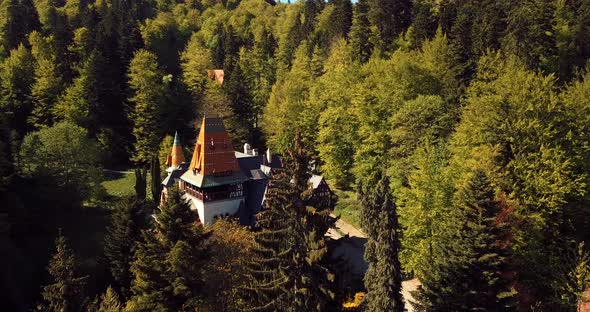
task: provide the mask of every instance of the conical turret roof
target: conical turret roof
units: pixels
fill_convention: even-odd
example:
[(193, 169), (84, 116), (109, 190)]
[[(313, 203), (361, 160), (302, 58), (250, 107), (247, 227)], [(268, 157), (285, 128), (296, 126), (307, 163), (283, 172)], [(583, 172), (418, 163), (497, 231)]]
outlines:
[(176, 133), (175, 131), (175, 135), (172, 149), (167, 161), (167, 166), (172, 168), (176, 168), (180, 166), (180, 164), (185, 162), (186, 161), (183, 153), (183, 150), (180, 138), (177, 131)]

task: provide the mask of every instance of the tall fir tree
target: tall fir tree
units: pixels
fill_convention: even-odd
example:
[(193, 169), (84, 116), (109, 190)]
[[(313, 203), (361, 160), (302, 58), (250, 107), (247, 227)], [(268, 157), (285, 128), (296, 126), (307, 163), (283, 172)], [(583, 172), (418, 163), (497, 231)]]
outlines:
[(62, 78), (58, 75), (57, 60), (51, 45), (51, 38), (43, 37), (39, 32), (34, 32), (29, 35), (29, 40), (33, 57), (35, 61), (34, 70), (34, 81), (31, 87), (32, 112), (28, 119), (30, 126), (37, 129), (43, 127), (52, 125), (54, 121), (54, 117), (53, 110), (59, 95), (62, 90)]
[(514, 310), (514, 297), (515, 293), (508, 281), (508, 263), (506, 246), (501, 246), (507, 239), (506, 224), (499, 218), (500, 210), (500, 205), (495, 199), (495, 193), (485, 173), (479, 169), (475, 169), (459, 189), (455, 195), (454, 205), (456, 209), (456, 231), (450, 231), (446, 232), (448, 243), (442, 250), (446, 257), (439, 259), (427, 273), (417, 294), (417, 303), (415, 307), (417, 311), (509, 311)]
[(382, 177), (376, 186), (373, 194), (361, 194), (363, 228), (369, 236), (365, 249), (365, 259), (369, 266), (364, 278), (364, 283), (368, 293), (364, 299), (366, 306), (365, 311), (377, 312), (382, 311), (391, 311), (398, 312), (405, 311), (404, 301), (401, 294), (402, 280), (402, 271), (399, 256), (401, 246), (399, 237), (400, 233), (396, 206), (389, 188), (389, 181), (388, 177)]
[(179, 189), (175, 188), (169, 191), (166, 202), (161, 206), (156, 218), (154, 231), (143, 231), (143, 242), (139, 242), (131, 269), (135, 277), (132, 288), (133, 295), (127, 306), (131, 311), (166, 310), (194, 310), (199, 308), (204, 297), (205, 289), (205, 282), (203, 278), (203, 264), (208, 258), (208, 250), (207, 243), (210, 233), (206, 232), (202, 225), (195, 222), (195, 217)]
[(121, 303), (120, 299), (116, 292), (110, 287), (108, 287), (105, 293), (101, 296), (100, 301), (98, 308), (96, 312), (118, 312), (122, 311), (123, 307)]
[(130, 267), (133, 258), (136, 242), (140, 240), (140, 231), (144, 224), (143, 203), (135, 198), (130, 197), (121, 200), (115, 207), (104, 243), (104, 253), (106, 257), (111, 274), (115, 282), (115, 289), (125, 298), (129, 298), (132, 278)]
[(355, 59), (361, 63), (366, 63), (371, 56), (373, 48), (372, 42), (370, 41), (371, 25), (368, 16), (369, 9), (368, 0), (360, 0), (354, 5), (352, 24), (349, 37), (351, 49), (351, 54)]
[(255, 246), (252, 252), (257, 256), (247, 263), (247, 284), (242, 291), (242, 296), (244, 304), (244, 310), (261, 311), (275, 311), (292, 303), (289, 292), (288, 284), (289, 280), (288, 270), (290, 266), (288, 238), (290, 234), (288, 224), (289, 219), (285, 216), (289, 213), (286, 209), (290, 199), (288, 194), (289, 184), (289, 177), (285, 172), (275, 173), (268, 185), (263, 211), (257, 215), (257, 225), (260, 229), (255, 235)]
[(151, 188), (152, 198), (155, 203), (159, 203), (161, 190), (161, 169), (158, 154), (153, 154), (150, 164), (151, 183)]
[(96, 67), (100, 57), (97, 51), (93, 51), (81, 65), (79, 76), (75, 78), (70, 86), (66, 88), (53, 109), (54, 115), (57, 119), (69, 121), (88, 129), (90, 133), (94, 135), (97, 131), (97, 124), (99, 121), (97, 117), (98, 101), (97, 87), (100, 83)]
[(368, 3), (369, 6), (368, 17), (378, 36), (379, 48), (384, 52), (392, 51), (394, 43), (400, 34), (406, 31), (411, 24), (412, 2), (411, 0), (369, 0)]
[(253, 252), (259, 256), (248, 267), (250, 282), (243, 293), (248, 305), (247, 310), (258, 311), (272, 311), (287, 306), (294, 311), (323, 311), (332, 304), (331, 275), (323, 265), (327, 248), (323, 237), (331, 225), (329, 218), (330, 205), (322, 206), (312, 196), (312, 191), (308, 183), (310, 175), (309, 170), (309, 156), (303, 147), (299, 135), (296, 135), (294, 148), (288, 151), (286, 168), (274, 174), (270, 183), (264, 210), (260, 215), (257, 223), (261, 230), (255, 234), (256, 247)]
[(30, 99), (31, 93), (31, 87), (33, 79), (33, 70), (31, 52), (21, 44), (18, 48), (11, 51), (9, 56), (3, 60), (2, 67), (0, 71), (0, 110), (6, 113), (9, 118), (10, 128), (16, 130), (19, 135), (24, 135), (27, 130), (26, 121), (31, 111), (31, 103)]
[(59, 312), (63, 312), (82, 311), (87, 299), (84, 296), (84, 292), (87, 276), (81, 277), (77, 276), (76, 272), (77, 268), (77, 263), (73, 251), (68, 247), (66, 239), (60, 232), (55, 242), (56, 246), (56, 251), (49, 263), (48, 271), (52, 278), (53, 283), (43, 288), (42, 295), (44, 299), (48, 304), (48, 308), (52, 311)]
[(134, 189), (135, 187), (136, 198), (141, 201), (145, 201), (147, 193), (147, 170), (144, 166), (144, 168), (137, 168), (134, 170), (135, 176), (135, 184)]

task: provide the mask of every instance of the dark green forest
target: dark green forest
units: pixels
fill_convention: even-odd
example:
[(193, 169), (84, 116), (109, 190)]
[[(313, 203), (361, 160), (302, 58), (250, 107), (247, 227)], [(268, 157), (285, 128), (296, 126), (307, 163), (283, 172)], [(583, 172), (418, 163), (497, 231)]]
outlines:
[[(306, 192), (311, 162), (335, 189), (358, 193), (361, 225), (368, 238), (365, 255), (369, 268), (361, 290), (367, 294), (356, 311), (404, 311), (400, 290), (402, 279), (417, 278), (423, 283), (410, 303), (416, 311), (576, 311), (590, 285), (590, 257), (585, 245), (590, 239), (590, 4), (587, 0), (330, 0), (277, 1), (271, 0), (1, 0), (0, 5), (0, 286), (3, 311), (341, 311), (354, 294), (339, 289), (335, 265), (327, 260), (326, 230), (331, 226), (327, 213)], [(256, 232), (223, 220), (209, 229), (196, 224), (177, 190), (159, 210), (153, 198), (159, 198), (159, 180), (175, 130), (190, 150), (205, 112), (221, 115), (237, 150), (246, 143), (284, 155), (286, 170), (274, 178)], [(102, 184), (108, 171), (136, 168), (136, 195), (122, 196), (109, 195)], [(224, 69), (223, 85), (208, 75), (211, 69)], [(160, 223), (154, 224), (149, 215), (158, 209)]]

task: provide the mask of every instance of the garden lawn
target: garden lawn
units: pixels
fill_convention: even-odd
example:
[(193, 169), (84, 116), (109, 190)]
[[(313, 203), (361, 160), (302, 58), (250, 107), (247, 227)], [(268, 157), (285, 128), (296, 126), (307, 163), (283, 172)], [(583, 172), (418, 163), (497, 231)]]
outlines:
[(360, 204), (357, 198), (356, 192), (352, 191), (344, 191), (337, 189), (333, 189), (337, 196), (338, 196), (338, 200), (334, 210), (333, 214), (339, 217), (344, 221), (350, 224), (359, 229), (360, 229)]

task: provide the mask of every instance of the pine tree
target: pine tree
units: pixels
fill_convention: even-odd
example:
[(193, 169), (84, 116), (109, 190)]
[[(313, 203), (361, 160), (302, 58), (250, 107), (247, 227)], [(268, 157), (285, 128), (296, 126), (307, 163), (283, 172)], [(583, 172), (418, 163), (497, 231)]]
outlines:
[(84, 291), (87, 277), (76, 277), (77, 263), (73, 252), (68, 246), (65, 238), (60, 232), (55, 242), (56, 246), (56, 251), (49, 263), (48, 270), (52, 278), (53, 283), (43, 288), (42, 296), (47, 303), (50, 310), (56, 312), (81, 311), (85, 302)]
[(457, 214), (458, 231), (448, 231), (446, 238), (450, 241), (442, 250), (445, 255), (427, 273), (418, 292), (416, 307), (418, 311), (509, 311), (514, 309), (512, 300), (515, 292), (510, 287), (506, 279), (507, 265), (507, 251), (500, 244), (505, 238), (506, 232), (504, 228), (505, 224), (496, 222), (500, 209), (499, 204), (494, 199), (495, 193), (486, 175), (483, 171), (476, 169), (467, 179), (464, 185), (460, 187), (455, 196), (454, 204)]
[(438, 22), (435, 10), (436, 3), (431, 0), (417, 0), (413, 2), (412, 13), (412, 22), (411, 26), (412, 30), (412, 47), (417, 48), (421, 46), (424, 41), (432, 38), (436, 33)]
[(36, 10), (31, 0), (10, 0), (4, 1), (0, 4), (0, 56), (4, 58), (8, 55), (9, 51), (18, 47), (18, 45), (24, 43), (26, 37), (30, 32), (39, 28), (39, 22)]
[(236, 126), (232, 127), (237, 131), (237, 137), (231, 137), (236, 142), (252, 142), (252, 135), (256, 119), (255, 112), (252, 104), (253, 100), (245, 80), (244, 73), (240, 64), (235, 64), (233, 71), (229, 77), (224, 78), (224, 87), (223, 89), (230, 101), (231, 102), (234, 119), (230, 122)]
[(98, 120), (97, 119), (98, 96), (97, 87), (99, 83), (99, 77), (97, 77), (97, 65), (100, 57), (95, 50), (81, 66), (79, 76), (75, 78), (72, 84), (67, 88), (59, 99), (53, 110), (55, 117), (61, 120), (66, 120), (72, 122), (89, 130), (92, 134), (96, 133)]
[(161, 131), (159, 126), (162, 110), (163, 95), (164, 93), (163, 74), (158, 67), (156, 55), (146, 50), (139, 50), (135, 54), (129, 68), (129, 84), (134, 92), (134, 96), (130, 99), (135, 105), (133, 110), (129, 116), (133, 124), (133, 134), (135, 138), (133, 161), (139, 164), (147, 164), (153, 154), (157, 152)]
[(247, 265), (248, 275), (246, 279), (248, 283), (244, 289), (242, 296), (245, 303), (245, 310), (260, 311), (274, 311), (292, 304), (288, 287), (289, 277), (287, 271), (290, 267), (289, 232), (287, 216), (289, 212), (285, 209), (290, 201), (287, 191), (289, 187), (289, 176), (284, 172), (274, 174), (268, 185), (263, 211), (257, 215), (257, 225), (260, 229), (254, 237), (256, 243), (253, 251), (255, 256)]
[(143, 230), (141, 235), (142, 239), (136, 246), (133, 261), (131, 264), (131, 271), (133, 275), (132, 290), (133, 295), (127, 303), (126, 310), (131, 311), (169, 311), (173, 306), (173, 291), (172, 287), (168, 282), (165, 272), (167, 271), (166, 260), (166, 251), (164, 247), (158, 239), (154, 231), (147, 230)]
[(106, 237), (105, 236), (104, 250), (111, 274), (116, 284), (115, 289), (127, 299), (130, 295), (130, 290), (132, 279), (130, 268), (130, 264), (132, 261), (136, 243), (140, 238), (140, 231), (144, 223), (142, 211), (144, 207), (143, 203), (132, 196), (121, 200), (117, 205), (113, 213)]
[(145, 168), (138, 168), (134, 170), (135, 176), (135, 186), (136, 198), (141, 201), (145, 201), (146, 197), (147, 177), (147, 169)]
[(379, 47), (385, 51), (391, 51), (393, 47), (392, 45), (401, 33), (405, 32), (411, 23), (412, 0), (369, 0), (368, 2), (369, 6), (368, 17), (373, 27), (375, 27), (381, 47)]
[(329, 305), (333, 296), (330, 283), (331, 276), (327, 269), (321, 265), (327, 252), (324, 236), (331, 224), (328, 215), (331, 210), (330, 206), (320, 207), (314, 200), (308, 183), (310, 175), (308, 167), (310, 158), (301, 144), (301, 138), (296, 134), (295, 147), (288, 152), (286, 169), (274, 174), (270, 183), (265, 203), (265, 210), (259, 214), (258, 225), (262, 230), (255, 234), (256, 245), (254, 252), (257, 256), (255, 261), (249, 263), (250, 285), (244, 289), (244, 298), (249, 306), (248, 310), (259, 311), (273, 311), (282, 306), (289, 306), (295, 311), (324, 311)]
[(33, 56), (35, 60), (34, 71), (34, 81), (31, 87), (32, 107), (32, 112), (28, 119), (29, 124), (35, 128), (40, 128), (46, 126), (51, 126), (53, 123), (53, 108), (62, 89), (62, 81), (58, 74), (57, 62), (56, 57), (51, 46), (51, 38), (44, 38), (39, 32), (34, 32), (29, 35), (29, 39)]
[(373, 46), (370, 40), (371, 26), (368, 16), (369, 9), (368, 0), (360, 0), (355, 4), (352, 24), (349, 37), (350, 38), (351, 54), (353, 58), (361, 63), (366, 63), (372, 55)]
[(557, 68), (557, 47), (552, 24), (555, 13), (554, 1), (547, 0), (537, 1), (531, 1), (529, 0), (513, 6), (509, 12), (507, 19), (507, 28), (503, 43), (503, 51), (519, 56), (531, 69), (540, 69), (547, 73), (555, 72)]
[(398, 222), (397, 211), (389, 186), (389, 181), (387, 177), (383, 177), (379, 181), (373, 194), (363, 194), (362, 198), (363, 208), (363, 228), (369, 236), (365, 249), (365, 258), (369, 266), (364, 278), (367, 294), (365, 298), (366, 311), (405, 311), (404, 301), (401, 293), (402, 273), (399, 259), (400, 243), (399, 239), (400, 231)]
[(133, 311), (159, 310), (192, 310), (197, 309), (203, 300), (205, 287), (202, 270), (204, 262), (208, 259), (207, 241), (210, 235), (201, 225), (195, 222), (195, 217), (190, 209), (190, 204), (185, 201), (180, 190), (174, 188), (169, 191), (167, 199), (157, 215), (154, 231), (143, 231), (143, 241), (138, 244), (133, 263), (131, 269), (135, 277), (132, 288), (133, 296), (127, 306)]
[(33, 70), (31, 53), (21, 44), (18, 48), (11, 51), (9, 56), (4, 59), (0, 71), (0, 111), (7, 113), (10, 118), (9, 121), (10, 127), (22, 135), (26, 132), (26, 120), (31, 111), (30, 94), (31, 96), (31, 86), (33, 79)]
[(101, 297), (100, 304), (98, 308), (97, 312), (118, 312), (122, 311), (123, 307), (121, 304), (119, 297), (115, 291), (110, 287), (108, 287), (105, 293)]
[(151, 183), (151, 188), (152, 198), (155, 203), (158, 203), (160, 199), (161, 187), (161, 175), (159, 158), (157, 154), (153, 155), (150, 163)]

